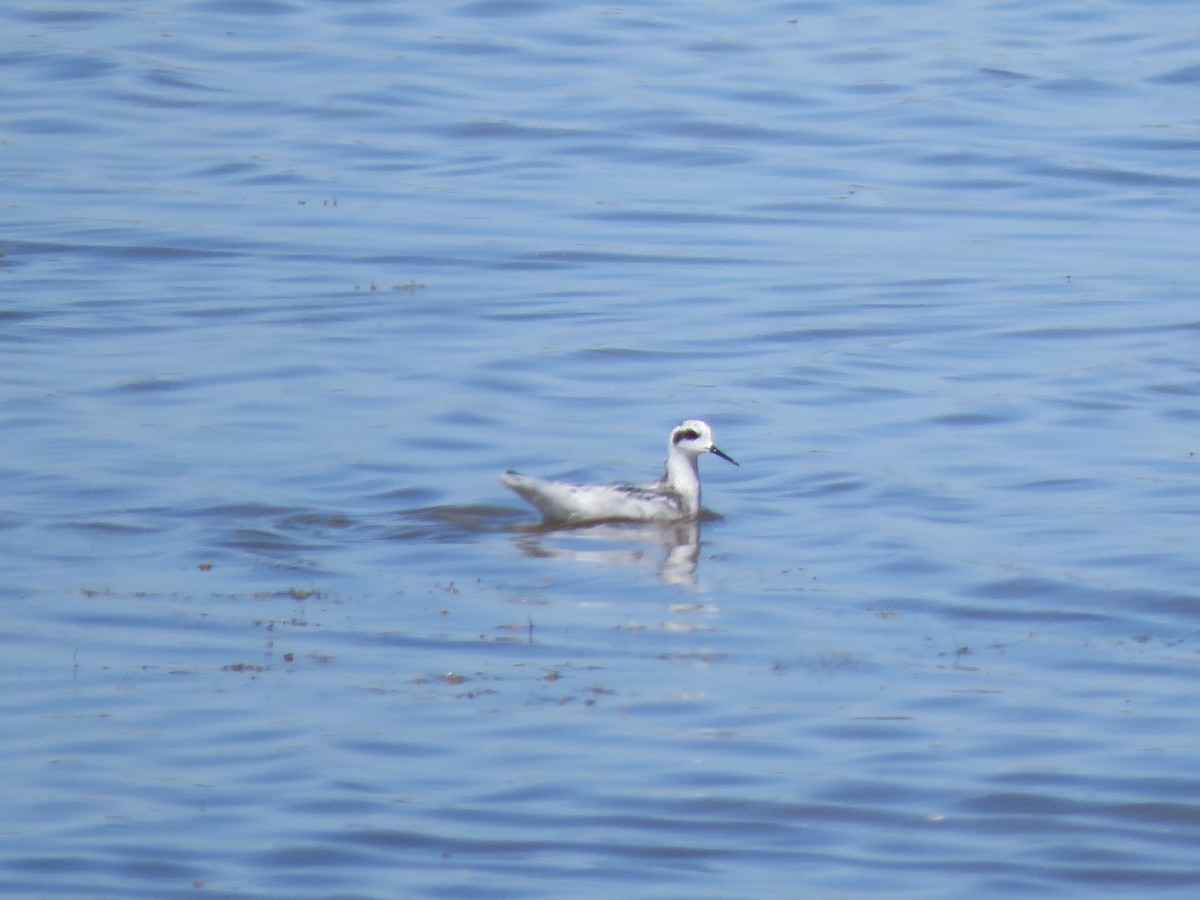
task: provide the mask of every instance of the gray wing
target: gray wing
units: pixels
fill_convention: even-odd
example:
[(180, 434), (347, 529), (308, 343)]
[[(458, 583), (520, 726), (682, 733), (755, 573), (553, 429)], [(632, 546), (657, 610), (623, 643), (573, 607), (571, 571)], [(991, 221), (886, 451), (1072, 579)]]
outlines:
[(683, 500), (670, 492), (664, 492), (659, 484), (638, 485), (620, 484), (596, 485), (581, 485), (543, 479), (510, 471), (500, 475), (500, 481), (540, 511), (546, 521), (566, 523), (628, 519), (663, 518), (665, 511), (668, 516), (683, 517)]

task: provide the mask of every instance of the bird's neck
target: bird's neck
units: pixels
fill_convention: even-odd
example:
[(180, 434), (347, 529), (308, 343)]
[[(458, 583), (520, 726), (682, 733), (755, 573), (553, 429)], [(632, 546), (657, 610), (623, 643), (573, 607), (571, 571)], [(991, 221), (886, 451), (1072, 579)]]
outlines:
[(665, 480), (668, 486), (683, 499), (686, 511), (690, 514), (696, 514), (700, 508), (700, 483), (696, 458), (682, 453), (674, 452), (669, 454), (666, 463)]

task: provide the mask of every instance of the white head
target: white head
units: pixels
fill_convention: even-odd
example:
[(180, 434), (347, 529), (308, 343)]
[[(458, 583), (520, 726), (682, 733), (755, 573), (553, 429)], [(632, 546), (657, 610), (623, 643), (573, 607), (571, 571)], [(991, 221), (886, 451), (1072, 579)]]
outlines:
[(690, 460), (694, 460), (704, 453), (712, 453), (735, 465), (739, 463), (715, 446), (710, 426), (706, 422), (692, 419), (681, 422), (671, 432), (669, 443), (669, 456), (679, 453), (685, 454)]

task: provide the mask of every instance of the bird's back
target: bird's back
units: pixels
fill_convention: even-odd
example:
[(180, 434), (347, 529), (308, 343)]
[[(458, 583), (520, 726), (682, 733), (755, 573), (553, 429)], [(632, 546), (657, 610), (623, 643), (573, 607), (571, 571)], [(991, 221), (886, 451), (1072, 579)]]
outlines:
[(611, 520), (653, 520), (670, 521), (686, 517), (688, 513), (680, 496), (669, 490), (660, 481), (644, 485), (610, 484), (582, 485), (543, 479), (509, 471), (500, 476), (500, 481), (540, 511), (547, 522), (568, 523)]

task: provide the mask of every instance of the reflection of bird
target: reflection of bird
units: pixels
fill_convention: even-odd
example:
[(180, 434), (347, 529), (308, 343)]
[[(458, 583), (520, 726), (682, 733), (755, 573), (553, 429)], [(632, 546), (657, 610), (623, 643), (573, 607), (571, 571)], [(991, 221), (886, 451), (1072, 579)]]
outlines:
[(671, 431), (664, 476), (658, 480), (643, 484), (597, 484), (583, 485), (546, 480), (509, 471), (500, 476), (500, 481), (539, 510), (547, 523), (566, 524), (611, 520), (625, 520), (669, 522), (697, 518), (701, 509), (701, 493), (697, 458), (704, 453), (713, 453), (736, 465), (736, 461), (715, 446), (710, 426), (701, 420), (685, 420)]
[[(636, 522), (615, 521), (586, 524), (566, 529), (540, 527), (516, 532), (515, 543), (526, 555), (536, 558), (555, 558), (612, 565), (653, 562), (663, 582), (681, 585), (694, 585), (700, 545), (700, 522), (696, 519), (669, 522), (646, 521)], [(666, 551), (662, 558), (655, 561), (652, 552), (656, 547)], [(586, 542), (600, 543), (599, 548)]]

